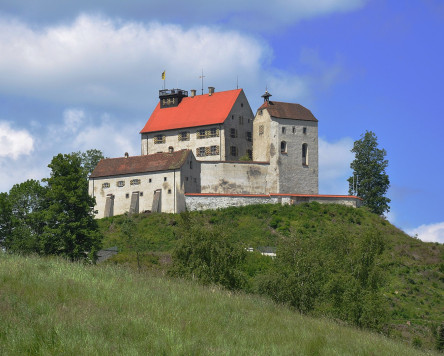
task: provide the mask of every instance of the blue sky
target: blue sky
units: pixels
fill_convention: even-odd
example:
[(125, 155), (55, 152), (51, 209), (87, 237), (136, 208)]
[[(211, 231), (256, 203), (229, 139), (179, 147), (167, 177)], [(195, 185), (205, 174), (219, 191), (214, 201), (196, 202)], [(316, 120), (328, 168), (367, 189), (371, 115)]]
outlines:
[(320, 152), (320, 194), (346, 194), (353, 141), (368, 129), (376, 133), (380, 147), (386, 149), (389, 166), (391, 210), (387, 218), (397, 226), (427, 241), (444, 241), (444, 191), (442, 187), (444, 168), (443, 112), (444, 74), (444, 3), (439, 0), (408, 1), (382, 0), (360, 0), (226, 1), (219, 3), (194, 0), (186, 1), (56, 1), (48, 0), (32, 1), (0, 0), (0, 191), (7, 191), (15, 184), (31, 178), (40, 179), (49, 175), (47, 165), (54, 155), (93, 148), (101, 149), (108, 157), (122, 156), (126, 151), (133, 155), (140, 154), (140, 131), (156, 104), (158, 91), (163, 85), (160, 74), (166, 69), (166, 86), (189, 90), (201, 88), (199, 76), (203, 68), (205, 79), (204, 86), (215, 86), (218, 91), (236, 88), (236, 80), (246, 93), (254, 112), (259, 105), (266, 86), (273, 95), (272, 99), (299, 103), (309, 108), (319, 120)]

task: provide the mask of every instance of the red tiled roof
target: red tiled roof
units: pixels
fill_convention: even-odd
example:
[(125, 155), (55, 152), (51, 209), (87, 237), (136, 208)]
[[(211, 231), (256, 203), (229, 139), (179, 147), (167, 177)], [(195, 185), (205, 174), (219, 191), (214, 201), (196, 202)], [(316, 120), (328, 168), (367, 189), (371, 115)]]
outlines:
[(184, 128), (216, 124), (220, 124), (224, 122), (232, 108), (242, 89), (237, 89), (220, 92), (216, 92), (211, 95), (206, 94), (202, 95), (197, 95), (193, 97), (185, 97), (177, 107), (160, 108), (160, 103), (158, 103), (145, 126), (140, 133), (145, 133)]
[(102, 159), (98, 164), (90, 176), (90, 178), (131, 174), (150, 172), (171, 170), (180, 168), (185, 162), (191, 152), (190, 150), (181, 150), (171, 153), (158, 153), (149, 155), (135, 156), (126, 158), (124, 157)]
[(310, 110), (299, 104), (271, 101), (265, 103), (258, 110), (267, 109), (271, 116), (278, 118), (290, 119), (299, 120), (313, 121), (317, 122), (318, 121), (311, 112)]

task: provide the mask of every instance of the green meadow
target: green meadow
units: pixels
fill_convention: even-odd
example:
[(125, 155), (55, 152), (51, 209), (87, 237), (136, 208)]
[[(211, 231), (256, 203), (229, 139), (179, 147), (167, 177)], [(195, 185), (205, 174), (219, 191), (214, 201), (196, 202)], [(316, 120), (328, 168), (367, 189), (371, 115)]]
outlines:
[(159, 273), (149, 272), (140, 273), (120, 266), (104, 265), (98, 266), (78, 264), (55, 258), (25, 257), (0, 253), (0, 354), (7, 355), (211, 355), (219, 354), (230, 355), (420, 355), (425, 353), (399, 342), (375, 333), (360, 330), (325, 319), (303, 316), (283, 305), (274, 304), (271, 300), (250, 294), (234, 293), (212, 286), (205, 287), (193, 282), (166, 277)]

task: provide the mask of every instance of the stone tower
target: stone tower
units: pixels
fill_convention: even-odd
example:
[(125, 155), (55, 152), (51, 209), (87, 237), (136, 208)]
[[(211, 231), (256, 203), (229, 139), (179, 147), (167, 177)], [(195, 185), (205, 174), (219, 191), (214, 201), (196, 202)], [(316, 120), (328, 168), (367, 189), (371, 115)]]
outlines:
[(257, 111), (253, 124), (253, 160), (270, 162), (267, 184), (270, 193), (318, 194), (318, 121), (309, 110), (299, 104), (270, 101), (271, 94), (267, 90), (263, 96), (265, 102)]

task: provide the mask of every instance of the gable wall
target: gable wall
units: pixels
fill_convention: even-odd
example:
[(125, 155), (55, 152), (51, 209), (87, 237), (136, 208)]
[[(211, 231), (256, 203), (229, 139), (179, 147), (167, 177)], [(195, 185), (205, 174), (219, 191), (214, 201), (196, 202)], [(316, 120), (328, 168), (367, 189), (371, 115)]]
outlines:
[[(247, 141), (247, 132), (252, 133), (253, 127), (253, 120), (254, 118), (253, 113), (246, 97), (243, 91), (241, 91), (228, 116), (223, 125), (225, 142), (224, 156), (223, 156), (222, 160), (232, 161), (239, 160), (239, 158), (246, 155), (248, 150), (252, 150), (253, 145), (252, 141)], [(237, 147), (237, 155), (235, 156), (231, 155), (231, 146)], [(235, 129), (237, 133), (237, 138), (231, 138), (231, 129)]]

